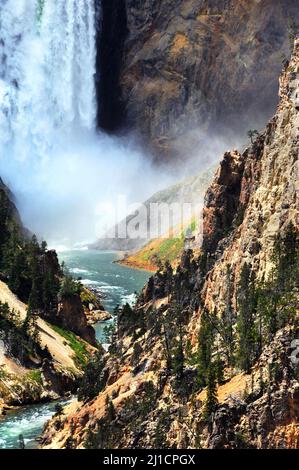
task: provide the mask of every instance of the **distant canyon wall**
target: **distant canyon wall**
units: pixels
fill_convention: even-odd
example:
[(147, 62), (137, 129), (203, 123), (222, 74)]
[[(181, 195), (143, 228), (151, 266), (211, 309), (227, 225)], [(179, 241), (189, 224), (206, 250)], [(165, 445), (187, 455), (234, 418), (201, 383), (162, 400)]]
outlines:
[(161, 161), (178, 157), (184, 160), (198, 149), (198, 144), (211, 135), (226, 139), (230, 133), (244, 137), (248, 128), (261, 128), (274, 111), (277, 101), (277, 78), (282, 67), (283, 57), (290, 56), (288, 23), (293, 19), (299, 19), (299, 12), (296, 0), (135, 0), (103, 0), (103, 31), (101, 42), (100, 64), (102, 68), (100, 81), (99, 126), (110, 132), (120, 128), (132, 129)]

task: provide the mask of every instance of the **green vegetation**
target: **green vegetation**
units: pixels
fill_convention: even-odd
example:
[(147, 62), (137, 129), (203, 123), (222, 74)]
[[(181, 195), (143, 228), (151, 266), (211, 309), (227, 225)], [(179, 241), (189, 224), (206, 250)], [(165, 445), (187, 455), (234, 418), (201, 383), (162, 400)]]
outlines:
[(90, 290), (82, 286), (80, 293), (80, 296), (82, 304), (87, 307), (91, 304), (97, 306), (99, 302), (99, 300), (95, 294)]
[(10, 356), (15, 358), (22, 364), (26, 366), (31, 364), (33, 359), (50, 358), (47, 349), (41, 348), (37, 331), (36, 325), (28, 322), (28, 316), (24, 323), (21, 320), (19, 316), (16, 312), (10, 310), (7, 304), (2, 304), (0, 301), (0, 338), (5, 342), (7, 350)]
[[(84, 287), (72, 278), (68, 271), (60, 266), (55, 251), (48, 251), (46, 242), (39, 242), (35, 236), (28, 238), (19, 220), (15, 207), (10, 201), (8, 191), (0, 180), (0, 274), (14, 294), (23, 302), (28, 305), (27, 317), (23, 323), (18, 325), (18, 329), (13, 327), (17, 323), (8, 317), (6, 312), (6, 320), (11, 322), (12, 330), (9, 337), (13, 355), (21, 360), (34, 352), (39, 344), (39, 330), (37, 324), (39, 316), (52, 324), (58, 323), (57, 314), (59, 301), (80, 295)], [(85, 347), (73, 334), (61, 330), (70, 342), (75, 352), (78, 364), (85, 365), (89, 356), (86, 352)], [(21, 340), (19, 335), (27, 340)]]
[(207, 380), (207, 395), (205, 404), (204, 409), (204, 417), (206, 420), (210, 420), (211, 416), (215, 411), (217, 407), (218, 402), (217, 393), (217, 389), (216, 376), (215, 369), (213, 365), (214, 364), (210, 364), (208, 371)]
[(57, 297), (59, 289), (59, 277), (61, 274), (57, 258), (50, 259), (45, 241), (39, 244), (35, 235), (29, 240), (23, 236), (21, 229), (17, 224), (9, 211), (5, 214), (2, 207), (0, 210), (0, 230), (2, 224), (2, 230), (0, 240), (0, 272), (7, 277), (7, 283), (9, 287), (23, 302), (27, 303), (31, 313), (44, 314), (44, 316), (50, 316), (57, 310)]
[[(272, 259), (273, 268), (267, 278), (260, 281), (256, 281), (251, 267), (245, 263), (242, 268), (237, 291), (237, 311), (234, 312), (230, 301), (231, 295), (231, 282), (230, 268), (228, 267), (226, 282), (228, 296), (226, 309), (218, 314), (204, 311), (202, 315), (198, 339), (197, 365), (198, 373), (198, 384), (200, 388), (207, 385), (211, 366), (216, 367), (216, 380), (221, 383), (223, 376), (224, 361), (228, 366), (235, 365), (249, 374), (252, 367), (258, 359), (264, 346), (269, 344), (278, 330), (292, 324), (295, 320), (298, 303), (298, 295), (297, 291), (299, 274), (299, 257), (298, 234), (293, 224), (289, 224), (284, 234), (276, 238)], [(219, 352), (222, 351), (222, 358)]]
[(136, 253), (127, 258), (128, 264), (132, 264), (140, 267), (149, 268), (159, 267), (159, 263), (164, 263), (168, 261), (169, 263), (173, 264), (178, 260), (184, 249), (185, 245), (185, 238), (187, 233), (193, 233), (196, 231), (197, 223), (195, 219), (186, 228), (176, 235), (169, 238), (163, 238), (155, 239), (151, 241)]
[(167, 434), (169, 431), (171, 423), (171, 417), (168, 408), (159, 411), (159, 415), (157, 421), (155, 431), (153, 445), (155, 449), (166, 449), (170, 447), (167, 437)]
[(102, 353), (98, 350), (96, 353), (88, 363), (85, 369), (83, 378), (82, 378), (78, 393), (78, 400), (87, 400), (95, 398), (103, 389), (105, 385), (103, 374), (104, 366), (104, 362)]
[(42, 372), (39, 370), (32, 370), (26, 374), (26, 379), (30, 381), (36, 382), (37, 384), (42, 385), (43, 381), (42, 380)]
[(251, 142), (251, 144), (253, 144), (255, 139), (255, 138), (259, 136), (259, 132), (256, 130), (249, 130), (247, 134), (247, 135), (249, 138)]
[(33, 369), (29, 371), (23, 375), (12, 374), (6, 371), (4, 367), (0, 366), (0, 395), (4, 402), (10, 404), (14, 404), (25, 397), (29, 400), (38, 402), (41, 398), (41, 396), (44, 390), (43, 386), (42, 373), (41, 369)]
[(161, 261), (166, 261), (167, 259), (170, 263), (171, 262), (175, 261), (180, 254), (184, 246), (184, 237), (182, 234), (180, 237), (176, 238), (165, 239), (161, 244), (158, 251), (157, 256)]
[(55, 325), (51, 325), (54, 331), (55, 331), (60, 335), (66, 339), (69, 345), (75, 354), (75, 362), (77, 366), (81, 368), (86, 366), (90, 359), (90, 354), (87, 348), (86, 343), (72, 332), (65, 330), (62, 328)]
[(256, 343), (255, 345), (256, 332), (254, 319), (254, 315), (256, 304), (253, 275), (249, 266), (245, 263), (242, 269), (239, 285), (238, 300), (238, 308), (239, 312), (237, 324), (237, 330), (239, 335), (238, 348), (238, 362), (241, 368), (248, 373), (249, 373), (252, 366), (256, 358)]
[(246, 264), (242, 271), (239, 290), (239, 300), (238, 347), (239, 354), (238, 363), (243, 370), (248, 371), (259, 356), (263, 347), (271, 341), (278, 330), (294, 322), (298, 305), (298, 295), (296, 291), (299, 277), (299, 257), (298, 234), (293, 224), (289, 224), (284, 235), (276, 237), (273, 255), (273, 267), (268, 278), (258, 282), (252, 277)]
[(208, 374), (211, 363), (212, 357), (213, 339), (214, 331), (211, 318), (209, 317), (209, 313), (206, 311), (204, 311), (201, 318), (201, 323), (198, 338), (197, 364), (198, 374), (198, 384), (200, 388), (204, 387), (207, 383)]
[(80, 297), (83, 289), (82, 283), (75, 281), (66, 269), (64, 269), (63, 274), (63, 278), (61, 282), (60, 289), (58, 295), (59, 299), (65, 299), (73, 297), (79, 295)]
[(152, 242), (140, 251), (137, 255), (137, 261), (145, 262), (153, 265), (157, 265), (159, 261), (164, 262), (167, 260), (172, 263), (177, 260), (182, 251), (184, 247), (184, 238), (182, 235), (179, 237), (166, 239), (162, 239), (156, 240)]
[[(156, 389), (152, 380), (142, 384), (137, 397), (135, 394), (127, 398), (123, 407), (121, 417), (117, 413), (116, 409), (113, 402), (113, 397), (106, 395), (105, 410), (105, 416), (90, 427), (84, 445), (85, 449), (111, 449), (116, 448), (124, 437), (123, 429), (127, 427), (129, 433), (135, 433), (137, 429), (142, 429), (146, 417), (150, 412), (155, 410), (157, 395)], [(162, 441), (162, 436), (166, 426), (170, 427), (171, 421), (168, 410), (159, 411), (159, 434)], [(165, 444), (165, 436), (163, 442)]]

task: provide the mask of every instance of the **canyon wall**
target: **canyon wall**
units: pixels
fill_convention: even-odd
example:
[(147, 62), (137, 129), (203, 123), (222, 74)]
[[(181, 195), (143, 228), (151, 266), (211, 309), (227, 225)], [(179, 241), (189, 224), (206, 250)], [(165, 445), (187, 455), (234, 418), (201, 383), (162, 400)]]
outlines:
[[(126, 0), (126, 15), (118, 25), (120, 37), (124, 39), (123, 30), (127, 28), (119, 80), (125, 115), (124, 124), (134, 130), (160, 159), (179, 157), (185, 160), (198, 151), (198, 143), (211, 136), (229, 143), (229, 136), (234, 142), (239, 134), (244, 141), (248, 128), (259, 129), (273, 113), (277, 102), (277, 78), (284, 56), (289, 57), (290, 49), (288, 25), (293, 18), (299, 18), (297, 0), (251, 0), (247, 1), (233, 0), (146, 0), (142, 1)], [(206, 154), (211, 146), (210, 140), (205, 148)], [(116, 53), (122, 51), (122, 41)], [(122, 2), (115, 2), (119, 9)]]
[[(299, 397), (298, 362), (294, 356), (293, 340), (298, 338), (298, 235), (299, 43), (297, 39), (292, 60), (286, 64), (280, 79), (280, 101), (275, 115), (266, 128), (242, 154), (236, 151), (226, 153), (207, 192), (203, 217), (203, 243), (199, 257), (187, 249), (175, 273), (168, 266), (158, 271), (149, 281), (133, 310), (127, 307), (120, 313), (118, 320), (118, 335), (114, 338), (113, 347), (101, 363), (101, 381), (97, 393), (65, 410), (65, 418), (57, 424), (57, 419), (48, 424), (41, 444), (47, 448), (63, 448), (70, 443), (75, 448), (298, 448)], [(255, 348), (249, 367), (239, 366), (242, 321), (246, 323), (245, 336), (249, 328), (258, 328), (259, 342), (251, 338)], [(211, 387), (211, 369), (221, 364), (222, 371)], [(281, 279), (273, 270), (277, 259), (284, 264)], [(254, 298), (252, 276), (244, 283), (244, 272), (251, 272), (255, 282)], [(207, 357), (209, 375), (206, 381), (203, 364)], [(214, 345), (214, 353), (207, 353), (211, 340)], [(237, 356), (229, 349), (237, 349)], [(284, 248), (289, 257), (284, 259)], [(209, 332), (214, 331), (212, 340)]]

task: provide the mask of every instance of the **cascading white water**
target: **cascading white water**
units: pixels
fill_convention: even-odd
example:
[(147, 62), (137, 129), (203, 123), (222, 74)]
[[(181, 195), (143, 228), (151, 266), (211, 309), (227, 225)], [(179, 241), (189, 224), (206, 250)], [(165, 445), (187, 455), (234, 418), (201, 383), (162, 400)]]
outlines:
[(45, 158), (59, 140), (85, 129), (90, 130), (94, 128), (96, 115), (95, 78), (95, 15), (94, 2), (89, 0), (0, 0), (0, 7), (0, 65), (0, 143), (9, 145), (19, 159), (25, 159), (33, 154), (38, 158)]
[[(94, 241), (107, 225), (114, 225), (116, 216), (114, 209), (103, 216), (99, 208), (108, 203), (115, 206), (118, 195), (125, 195), (128, 203), (141, 202), (153, 191), (162, 187), (170, 181), (159, 170), (159, 184), (149, 164), (128, 140), (108, 136), (96, 131), (97, 104), (95, 86), (96, 60), (96, 24), (100, 24), (100, 0), (0, 0), (0, 175), (15, 193), (24, 223), (34, 232), (46, 238), (53, 245), (61, 244), (69, 246), (78, 241)], [(125, 211), (117, 214), (120, 219), (126, 215)]]

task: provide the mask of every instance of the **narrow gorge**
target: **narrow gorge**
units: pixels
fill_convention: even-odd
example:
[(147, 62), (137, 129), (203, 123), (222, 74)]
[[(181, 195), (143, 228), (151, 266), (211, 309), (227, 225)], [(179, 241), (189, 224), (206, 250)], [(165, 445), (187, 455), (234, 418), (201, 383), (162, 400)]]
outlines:
[(298, 448), (298, 409), (299, 389), (296, 349), (298, 334), (298, 95), (299, 42), (297, 39), (292, 60), (287, 63), (280, 79), (280, 100), (276, 114), (266, 128), (242, 154), (236, 151), (226, 153), (206, 194), (203, 218), (203, 243), (199, 257), (186, 250), (175, 272), (169, 266), (162, 268), (150, 279), (132, 310), (125, 309), (119, 313), (116, 336), (108, 354), (88, 366), (99, 372), (94, 382), (91, 374), (86, 374), (82, 397), (84, 401), (66, 408), (64, 418), (48, 423), (41, 445), (46, 448), (64, 448), (67, 444), (74, 448), (290, 448)]

